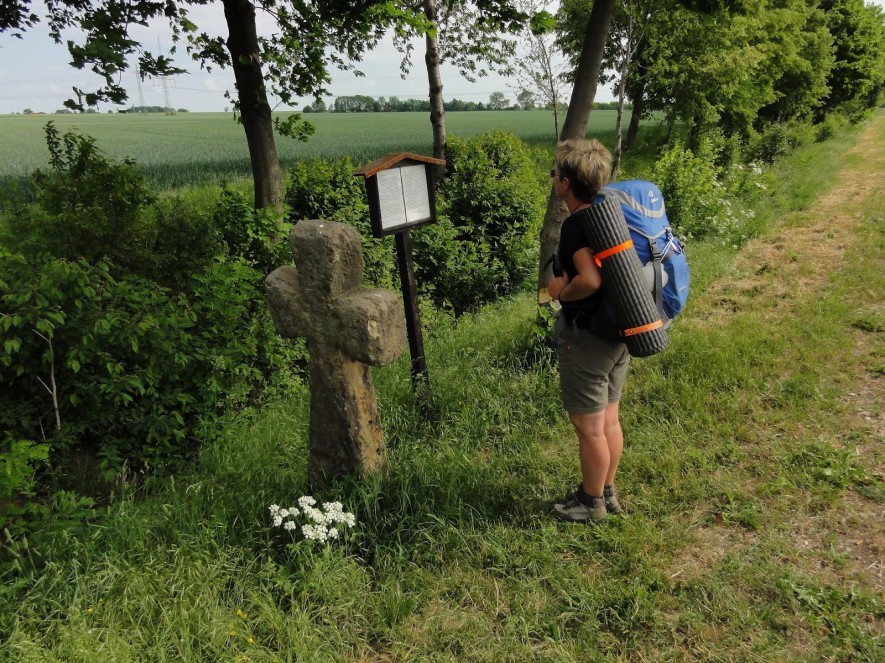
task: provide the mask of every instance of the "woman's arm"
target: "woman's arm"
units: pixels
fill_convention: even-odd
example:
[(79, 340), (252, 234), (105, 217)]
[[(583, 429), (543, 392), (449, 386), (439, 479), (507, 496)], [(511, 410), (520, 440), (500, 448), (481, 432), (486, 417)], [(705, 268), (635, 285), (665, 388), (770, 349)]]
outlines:
[(552, 288), (550, 292), (551, 297), (562, 302), (569, 301), (578, 301), (590, 296), (601, 286), (602, 282), (601, 272), (595, 261), (592, 252), (586, 246), (573, 254), (573, 261), (578, 272), (574, 278), (564, 283), (555, 294)]

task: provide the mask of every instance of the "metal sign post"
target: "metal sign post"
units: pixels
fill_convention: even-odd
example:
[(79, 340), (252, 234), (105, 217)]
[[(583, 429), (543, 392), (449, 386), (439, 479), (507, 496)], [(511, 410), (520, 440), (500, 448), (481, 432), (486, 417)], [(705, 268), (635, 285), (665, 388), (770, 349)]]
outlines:
[(412, 251), (412, 242), (408, 229), (395, 234), (396, 251), (402, 290), (408, 339), (410, 348), (413, 391), (418, 392), (422, 387), (422, 383), (426, 382), (428, 378), (418, 304), (416, 282), (414, 273)]
[(373, 235), (378, 238), (394, 234), (411, 358), (411, 371), (413, 390), (416, 394), (424, 393), (428, 384), (428, 378), (418, 306), (417, 292), (412, 255), (412, 244), (409, 232), (411, 228), (435, 222), (435, 190), (432, 166), (444, 166), (446, 161), (408, 153), (390, 153), (369, 164), (355, 174), (365, 178)]

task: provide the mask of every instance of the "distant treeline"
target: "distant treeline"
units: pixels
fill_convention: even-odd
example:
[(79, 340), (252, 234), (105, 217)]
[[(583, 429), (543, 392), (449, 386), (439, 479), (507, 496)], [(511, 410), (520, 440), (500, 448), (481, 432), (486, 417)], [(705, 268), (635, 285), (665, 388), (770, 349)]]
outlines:
[(182, 108), (176, 109), (160, 106), (133, 106), (125, 110), (121, 110), (117, 112), (124, 113), (158, 113), (171, 114), (184, 113), (188, 112), (188, 109)]
[[(322, 101), (303, 107), (303, 113), (320, 113), (324, 112), (347, 113), (395, 112), (430, 112), (430, 103), (428, 99), (400, 99), (395, 96), (374, 98), (366, 95), (338, 96), (331, 107)], [(545, 107), (527, 103), (511, 103), (500, 93), (493, 93), (488, 103), (452, 99), (444, 102), (444, 111), (528, 110), (545, 109)], [(594, 103), (594, 109), (617, 110), (617, 102)], [(629, 103), (625, 108), (630, 108)]]
[[(173, 115), (180, 113), (187, 113), (189, 109), (183, 108), (176, 109), (159, 106), (134, 106), (127, 109), (122, 109), (115, 111), (122, 114), (131, 113), (135, 114), (158, 113)], [(74, 114), (81, 114), (80, 111), (76, 111), (66, 108), (54, 110), (53, 114), (59, 114), (63, 115)], [(21, 114), (26, 115), (44, 115), (47, 113), (26, 108)], [(100, 112), (94, 107), (87, 107), (82, 113), (85, 114), (96, 114)], [(107, 112), (109, 114), (116, 112), (110, 108)], [(15, 112), (12, 114), (20, 114)]]

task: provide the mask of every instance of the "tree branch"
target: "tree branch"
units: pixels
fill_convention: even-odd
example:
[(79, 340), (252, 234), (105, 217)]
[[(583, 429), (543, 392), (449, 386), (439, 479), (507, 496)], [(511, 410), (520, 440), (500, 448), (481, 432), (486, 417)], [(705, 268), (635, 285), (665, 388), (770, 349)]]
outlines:
[(48, 343), (50, 354), (50, 386), (46, 384), (44, 380), (38, 376), (36, 378), (40, 383), (49, 393), (52, 399), (53, 408), (55, 416), (57, 430), (61, 430), (61, 423), (58, 402), (57, 386), (55, 378), (55, 361), (54, 350), (51, 338), (45, 336), (35, 329), (31, 330), (40, 338)]

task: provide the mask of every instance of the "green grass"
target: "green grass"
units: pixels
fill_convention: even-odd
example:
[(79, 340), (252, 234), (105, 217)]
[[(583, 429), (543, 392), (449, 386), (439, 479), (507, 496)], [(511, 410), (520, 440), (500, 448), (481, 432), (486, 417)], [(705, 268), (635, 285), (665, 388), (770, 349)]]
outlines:
[[(883, 365), (882, 317), (885, 188), (877, 188), (861, 207), (846, 208), (859, 220), (837, 240), (847, 247), (844, 259), (827, 263), (815, 290), (777, 291), (784, 279), (802, 278), (823, 260), (823, 251), (795, 252), (763, 273), (748, 270), (756, 256), (705, 243), (690, 246), (695, 279), (691, 305), (672, 332), (670, 349), (658, 357), (634, 362), (622, 408), (628, 442), (618, 482), (630, 515), (595, 527), (556, 523), (545, 512), (578, 475), (574, 434), (559, 405), (556, 369), (531, 333), (535, 305), (524, 295), (453, 323), (443, 315), (427, 320), (427, 356), (436, 414), (427, 418), (412, 400), (407, 359), (373, 372), (389, 449), (389, 469), (382, 477), (344, 482), (318, 497), (343, 500), (359, 521), (345, 545), (285, 547), (286, 536), (268, 528), (267, 504), (290, 503), (305, 491), (307, 399), (304, 391), (233, 420), (218, 443), (204, 449), (199, 464), (178, 477), (120, 484), (118, 496), (92, 526), (60, 535), (39, 547), (23, 573), (3, 579), (0, 661), (81, 661), (881, 661), (885, 655), (885, 599), (855, 556), (874, 555), (883, 503), (882, 451), (851, 398)], [(756, 201), (758, 230), (775, 245), (821, 212), (809, 207), (821, 193), (820, 172), (834, 176), (846, 165), (874, 176), (882, 165), (844, 156), (857, 135), (807, 147), (780, 165), (763, 200)], [(885, 121), (879, 116), (875, 141), (885, 146)], [(797, 213), (765, 215), (770, 208)]]
[[(155, 185), (168, 189), (250, 177), (249, 155), (243, 128), (226, 113), (185, 113), (174, 116), (148, 114), (0, 116), (0, 181), (16, 180), (49, 163), (42, 127), (51, 119), (63, 132), (72, 129), (96, 138), (99, 148), (116, 159), (131, 157), (139, 163)], [(432, 149), (432, 134), (428, 113), (387, 113), (343, 114), (325, 113), (306, 116), (318, 129), (306, 144), (278, 137), (277, 148), (283, 168), (289, 167), (297, 160), (313, 157), (338, 158), (349, 155), (357, 167), (390, 152), (407, 151), (430, 155)], [(491, 112), (451, 112), (446, 115), (447, 129), (451, 135), (468, 136), (494, 129), (508, 130), (532, 143), (553, 143), (553, 115), (547, 111)], [(615, 112), (602, 110), (592, 113), (588, 131), (594, 134), (614, 134)]]

